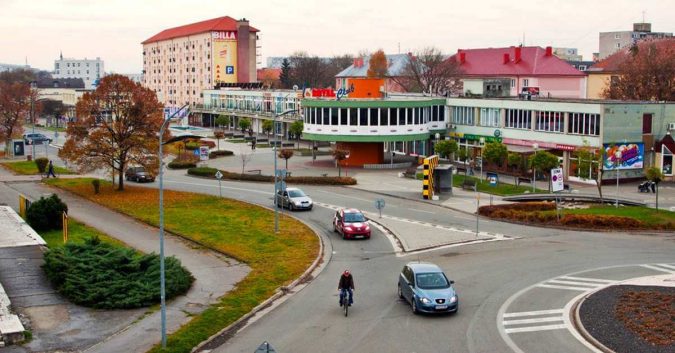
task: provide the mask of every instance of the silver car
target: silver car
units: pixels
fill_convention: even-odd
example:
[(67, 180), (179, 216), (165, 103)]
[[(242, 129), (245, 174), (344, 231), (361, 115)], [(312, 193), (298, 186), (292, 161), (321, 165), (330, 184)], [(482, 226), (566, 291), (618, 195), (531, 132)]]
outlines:
[(275, 204), (279, 207), (283, 207), (287, 208), (291, 210), (303, 210), (301, 209), (311, 210), (313, 206), (313, 202), (301, 189), (297, 188), (286, 188), (286, 189), (278, 191), (275, 200)]

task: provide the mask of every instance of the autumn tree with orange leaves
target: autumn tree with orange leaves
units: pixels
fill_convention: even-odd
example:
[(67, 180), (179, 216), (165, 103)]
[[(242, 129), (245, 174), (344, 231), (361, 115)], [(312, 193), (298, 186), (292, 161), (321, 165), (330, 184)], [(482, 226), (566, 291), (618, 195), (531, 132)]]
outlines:
[(603, 92), (603, 96), (609, 99), (655, 101), (675, 101), (675, 39), (664, 39), (664, 40), (640, 43), (632, 47), (628, 52), (614, 55), (625, 55), (625, 59), (619, 66), (620, 75), (611, 81)]
[(388, 61), (385, 54), (381, 49), (371, 55), (369, 62), (369, 67), (366, 75), (370, 78), (386, 78), (388, 71)]
[(75, 164), (79, 172), (87, 172), (102, 168), (114, 170), (119, 178), (118, 190), (124, 190), (124, 170), (131, 165), (143, 166), (151, 173), (156, 174), (158, 167), (158, 134), (163, 121), (163, 107), (153, 91), (140, 85), (121, 75), (110, 75), (101, 79), (99, 86), (94, 92), (85, 94), (76, 106), (77, 120), (69, 124), (67, 131), (68, 139), (59, 153), (60, 157)]
[(0, 142), (6, 142), (6, 151), (8, 151), (12, 139), (21, 136), (23, 129), (23, 124), (26, 118), (30, 117), (31, 109), (31, 100), (36, 101), (35, 92), (31, 91), (29, 84), (22, 82), (11, 82), (0, 80)]

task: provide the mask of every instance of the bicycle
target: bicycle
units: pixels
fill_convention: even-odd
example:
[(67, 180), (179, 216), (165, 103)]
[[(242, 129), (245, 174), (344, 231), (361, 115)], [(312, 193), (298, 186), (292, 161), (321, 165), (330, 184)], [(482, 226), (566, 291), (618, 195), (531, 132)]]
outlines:
[(348, 316), (349, 306), (350, 306), (349, 301), (349, 294), (347, 290), (345, 289), (341, 289), (340, 293), (341, 301), (341, 305), (344, 311), (345, 318), (346, 317)]

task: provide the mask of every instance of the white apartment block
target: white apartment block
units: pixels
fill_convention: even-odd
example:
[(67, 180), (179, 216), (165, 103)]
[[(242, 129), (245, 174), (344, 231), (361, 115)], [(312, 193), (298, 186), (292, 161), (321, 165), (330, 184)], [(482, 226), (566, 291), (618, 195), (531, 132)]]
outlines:
[(633, 31), (601, 32), (599, 35), (599, 59), (601, 60), (622, 49), (631, 46), (635, 43), (642, 40), (657, 39), (672, 37), (674, 33), (658, 32), (651, 32), (651, 23), (633, 23)]
[(62, 54), (59, 59), (55, 60), (53, 77), (57, 79), (66, 78), (81, 78), (85, 84), (85, 89), (92, 90), (96, 88), (96, 82), (105, 75), (104, 72), (104, 62), (98, 57), (95, 59), (82, 59), (64, 58)]

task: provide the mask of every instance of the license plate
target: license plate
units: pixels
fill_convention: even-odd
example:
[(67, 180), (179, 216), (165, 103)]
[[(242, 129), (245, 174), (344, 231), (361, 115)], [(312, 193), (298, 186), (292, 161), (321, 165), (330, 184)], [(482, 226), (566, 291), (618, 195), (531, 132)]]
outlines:
[(365, 236), (361, 235), (356, 235), (353, 237), (358, 238), (362, 238)]
[(446, 305), (437, 305), (436, 308), (438, 310), (443, 310), (448, 308), (448, 306)]

